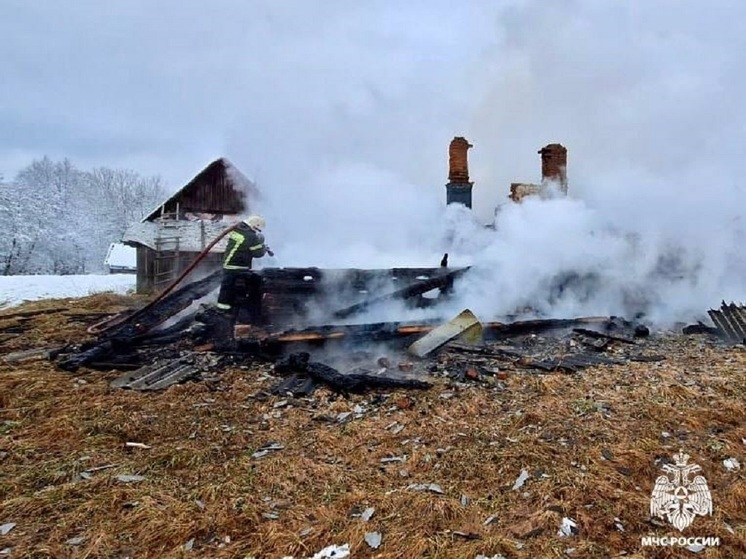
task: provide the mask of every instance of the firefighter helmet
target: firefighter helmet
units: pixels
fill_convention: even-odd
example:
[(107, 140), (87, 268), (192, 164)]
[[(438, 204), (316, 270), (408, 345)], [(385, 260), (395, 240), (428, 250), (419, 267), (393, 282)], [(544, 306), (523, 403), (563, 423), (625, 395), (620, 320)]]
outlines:
[(266, 223), (264, 218), (258, 215), (252, 215), (247, 218), (244, 221), (245, 224), (254, 229), (260, 231), (265, 227)]

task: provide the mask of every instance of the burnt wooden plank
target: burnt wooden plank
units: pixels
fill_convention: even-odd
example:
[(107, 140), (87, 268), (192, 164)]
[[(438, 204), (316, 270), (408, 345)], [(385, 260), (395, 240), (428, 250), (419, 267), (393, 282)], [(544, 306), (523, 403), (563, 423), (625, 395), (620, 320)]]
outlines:
[(485, 325), (485, 334), (489, 334), (493, 339), (500, 339), (531, 334), (537, 334), (549, 331), (573, 328), (580, 325), (587, 324), (608, 324), (610, 319), (607, 317), (580, 317), (582, 318), (564, 319), (541, 319), (511, 322), (503, 324), (499, 323), (494, 323)]
[(274, 370), (279, 374), (291, 374), (304, 373), (316, 381), (327, 385), (334, 390), (341, 393), (362, 393), (372, 389), (381, 388), (427, 389), (433, 386), (429, 383), (413, 379), (407, 379), (374, 375), (358, 374), (343, 374), (334, 368), (322, 363), (310, 361), (310, 355), (305, 352), (300, 352), (291, 355), (277, 362)]
[(317, 385), (313, 378), (300, 374), (296, 374), (284, 379), (269, 389), (270, 394), (282, 396), (289, 396), (297, 398), (310, 396), (316, 388)]
[(584, 328), (575, 328), (572, 330), (576, 333), (581, 334), (585, 336), (597, 339), (602, 339), (624, 343), (633, 345), (636, 344), (635, 340), (628, 338), (620, 336), (613, 335), (592, 330)]
[(70, 355), (58, 363), (58, 367), (63, 370), (70, 372), (75, 372), (82, 366), (88, 363), (96, 361), (106, 361), (113, 353), (114, 345), (111, 340), (97, 344), (76, 354)]
[(150, 304), (125, 318), (123, 322), (111, 328), (103, 333), (102, 338), (106, 339), (119, 338), (128, 339), (143, 334), (189, 306), (195, 300), (203, 297), (219, 286), (221, 279), (221, 272), (217, 271), (204, 278), (181, 287), (162, 299)]
[(336, 318), (346, 318), (363, 311), (375, 305), (385, 302), (398, 299), (407, 299), (425, 293), (434, 289), (449, 287), (455, 279), (466, 272), (470, 268), (462, 268), (451, 270), (437, 268), (437, 273), (428, 279), (421, 280), (386, 294), (367, 298), (362, 301), (336, 311), (331, 314)]

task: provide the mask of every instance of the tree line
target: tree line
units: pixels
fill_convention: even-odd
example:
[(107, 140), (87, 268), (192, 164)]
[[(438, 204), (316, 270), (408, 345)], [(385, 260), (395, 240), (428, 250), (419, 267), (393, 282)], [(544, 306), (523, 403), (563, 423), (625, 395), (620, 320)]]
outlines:
[(13, 180), (6, 181), (0, 174), (0, 275), (39, 274), (52, 274), (61, 275), (99, 272), (103, 270), (104, 259), (110, 243), (119, 241), (128, 226), (140, 220), (167, 197), (166, 190), (158, 176), (145, 177), (131, 170), (103, 168), (80, 170), (69, 160), (54, 161), (45, 156), (19, 171)]

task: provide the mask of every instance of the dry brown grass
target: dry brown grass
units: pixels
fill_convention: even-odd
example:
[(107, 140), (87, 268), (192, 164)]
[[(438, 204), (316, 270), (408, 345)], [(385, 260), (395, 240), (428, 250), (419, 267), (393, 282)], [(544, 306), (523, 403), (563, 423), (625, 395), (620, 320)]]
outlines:
[[(574, 557), (691, 557), (689, 551), (639, 547), (642, 535), (675, 535), (648, 522), (649, 495), (659, 470), (654, 460), (683, 449), (702, 467), (714, 497), (714, 516), (698, 519), (684, 534), (721, 537), (721, 548), (703, 551), (698, 557), (746, 557), (746, 482), (744, 471), (726, 472), (721, 460), (733, 456), (746, 465), (746, 351), (724, 348), (697, 337), (658, 340), (655, 350), (670, 355), (667, 361), (591, 369), (576, 375), (509, 372), (505, 392), (475, 384), (446, 387), (455, 397), (444, 400), (445, 380), (428, 392), (410, 392), (414, 405), (406, 410), (396, 405), (397, 393), (374, 405), (374, 394), (344, 399), (320, 389), (311, 399), (291, 402), (292, 407), (273, 408), (279, 398), (257, 399), (253, 397), (272, 383), (267, 365), (226, 370), (217, 383), (190, 383), (153, 395), (110, 389), (107, 382), (117, 375), (85, 371), (72, 375), (57, 371), (51, 363), (40, 361), (0, 366), (0, 452), (0, 507), (0, 523), (15, 522), (16, 528), (0, 539), (0, 549), (12, 548), (10, 557), (110, 558), (139, 557), (309, 557), (326, 545), (350, 543), (355, 558), (467, 558), (500, 553), (510, 558), (565, 557), (565, 549), (575, 548)], [(86, 325), (55, 314), (35, 317), (25, 335), (0, 345), (0, 352), (80, 340)], [(130, 298), (96, 296), (62, 303), (77, 312), (114, 311), (132, 305)], [(577, 520), (581, 534), (564, 539), (556, 535), (563, 514)], [(367, 408), (362, 417), (345, 423), (324, 420), (357, 405)], [(251, 458), (254, 451), (273, 440), (286, 447), (261, 459)], [(374, 552), (363, 541), (369, 530), (383, 533), (382, 546)], [(408, 490), (412, 483), (438, 483), (445, 494)], [(533, 474), (519, 491), (510, 490), (523, 467)], [(144, 475), (142, 483), (123, 483), (115, 479), (118, 474)], [(375, 515), (366, 523), (354, 514), (373, 506)], [(382, 464), (381, 458), (405, 455), (407, 461)], [(395, 420), (405, 428), (397, 434), (385, 428)], [(151, 449), (127, 448), (127, 441), (146, 443)], [(61, 305), (56, 302), (27, 304), (24, 309)], [(81, 479), (86, 469), (115, 464)], [(65, 543), (73, 537), (85, 537), (79, 546)], [(615, 528), (615, 517), (622, 521), (624, 533)], [(193, 539), (192, 551), (183, 549)]]

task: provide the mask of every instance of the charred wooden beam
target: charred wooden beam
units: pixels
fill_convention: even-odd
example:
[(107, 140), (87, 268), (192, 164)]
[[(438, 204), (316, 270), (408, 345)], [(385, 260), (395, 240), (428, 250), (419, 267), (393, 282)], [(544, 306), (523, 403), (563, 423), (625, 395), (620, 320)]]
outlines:
[(380, 296), (368, 298), (355, 304), (333, 312), (332, 316), (336, 318), (346, 318), (363, 311), (375, 305), (394, 300), (402, 300), (423, 294), (434, 289), (447, 289), (452, 286), (454, 280), (458, 277), (466, 272), (470, 268), (460, 268), (447, 271), (437, 270), (436, 277), (422, 280), (390, 293)]
[(162, 345), (183, 339), (185, 336), (195, 324), (193, 316), (188, 316), (179, 320), (171, 326), (162, 329), (158, 329), (135, 337), (132, 340), (133, 345), (143, 346), (154, 345)]
[(96, 361), (106, 361), (112, 356), (115, 343), (112, 341), (105, 341), (94, 345), (85, 350), (67, 357), (58, 363), (58, 367), (63, 370), (70, 372), (74, 372), (88, 363)]
[(205, 296), (219, 286), (221, 279), (221, 270), (197, 281), (188, 284), (176, 290), (163, 299), (151, 304), (124, 318), (123, 322), (113, 326), (102, 333), (102, 339), (130, 339), (147, 332), (188, 307), (193, 302)]
[(649, 363), (658, 362), (666, 360), (666, 356), (662, 355), (634, 355), (629, 357), (629, 361), (636, 362)]
[(573, 332), (592, 338), (619, 342), (627, 344), (636, 344), (635, 340), (628, 338), (595, 331), (596, 330), (592, 330), (583, 328), (574, 328)]
[(700, 322), (696, 324), (688, 325), (682, 329), (682, 333), (686, 335), (703, 334), (719, 335), (719, 331), (718, 328), (708, 326)]
[(273, 395), (284, 396), (290, 396), (296, 398), (309, 396), (313, 393), (317, 386), (314, 379), (303, 374), (294, 374), (289, 377), (282, 380), (269, 389), (269, 393)]
[[(238, 340), (239, 345), (259, 343), (266, 346), (295, 343), (321, 343), (332, 340), (367, 341), (386, 341), (421, 334), (426, 334), (441, 324), (440, 320), (417, 322), (390, 322), (344, 325), (328, 325), (299, 329), (292, 329), (255, 339)], [(503, 339), (522, 335), (535, 334), (560, 329), (566, 329), (585, 324), (605, 324), (609, 322), (608, 317), (582, 317), (573, 319), (555, 319), (522, 321), (510, 323), (490, 322), (482, 324), (485, 338), (496, 339)]]
[(564, 319), (542, 319), (512, 322), (503, 324), (499, 323), (488, 323), (485, 327), (485, 337), (490, 337), (494, 339), (500, 339), (523, 335), (538, 334), (549, 331), (567, 329), (586, 324), (608, 324), (610, 319), (607, 317), (580, 317), (582, 318)]
[(596, 355), (584, 353), (569, 354), (556, 357), (544, 357), (540, 358), (509, 348), (490, 346), (470, 346), (452, 343), (447, 346), (449, 351), (509, 360), (521, 367), (538, 369), (550, 372), (557, 371), (575, 372), (580, 369), (596, 365), (611, 365), (622, 364), (622, 361), (612, 359)]
[(31, 326), (20, 322), (17, 322), (10, 325), (0, 328), (0, 333), (7, 334), (21, 334), (25, 332), (31, 328)]
[(353, 325), (328, 325), (296, 330), (292, 329), (275, 334), (266, 335), (259, 338), (248, 338), (236, 340), (238, 347), (243, 349), (256, 347), (266, 349), (295, 343), (322, 344), (328, 341), (341, 340), (352, 343), (359, 342), (384, 342), (416, 335), (427, 333), (437, 326), (440, 322), (433, 321), (417, 323), (389, 322)]
[(540, 368), (544, 368), (549, 367), (549, 371), (554, 369), (573, 371), (597, 365), (616, 365), (623, 364), (623, 361), (608, 358), (597, 355), (582, 353), (578, 353), (537, 361), (531, 360), (528, 365)]
[[(221, 273), (215, 272), (207, 277), (179, 288), (165, 298), (143, 308), (133, 314), (127, 316), (117, 323), (102, 332), (97, 343), (90, 345), (83, 351), (62, 360), (58, 364), (63, 370), (74, 371), (80, 367), (92, 362), (110, 362), (112, 354), (144, 344), (147, 340), (156, 341), (160, 335), (162, 343), (172, 342), (181, 337), (180, 333), (168, 330), (154, 336), (148, 334), (151, 330), (188, 307), (192, 302), (205, 296), (219, 285)], [(180, 329), (187, 321), (183, 321), (177, 324)]]
[(382, 388), (387, 389), (399, 388), (404, 389), (427, 389), (431, 387), (430, 383), (413, 379), (386, 377), (356, 373), (350, 374), (343, 374), (331, 367), (322, 363), (310, 361), (310, 355), (305, 352), (297, 352), (275, 363), (275, 372), (282, 375), (302, 373), (316, 381), (325, 384), (334, 390), (343, 394), (352, 393), (362, 393), (372, 389)]

